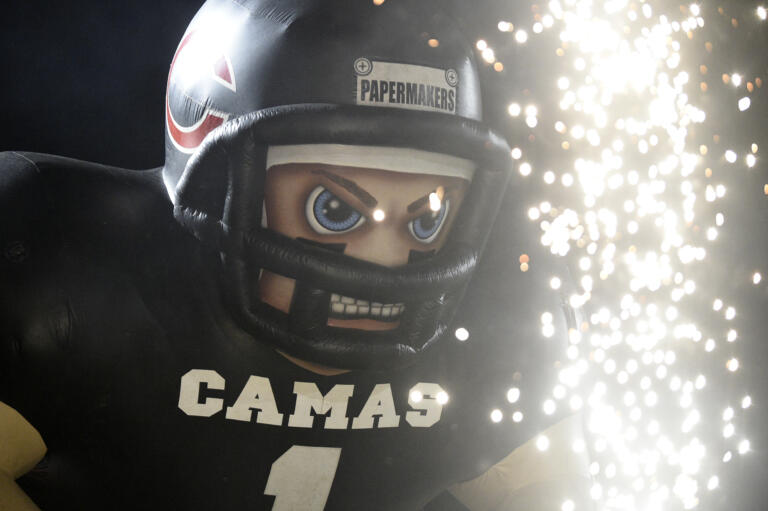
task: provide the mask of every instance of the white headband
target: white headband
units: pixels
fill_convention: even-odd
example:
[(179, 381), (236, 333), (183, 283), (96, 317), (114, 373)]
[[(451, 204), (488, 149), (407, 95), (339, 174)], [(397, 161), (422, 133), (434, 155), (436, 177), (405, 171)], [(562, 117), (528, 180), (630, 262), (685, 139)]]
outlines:
[(267, 156), (267, 169), (276, 165), (295, 163), (312, 163), (369, 168), (400, 172), (456, 177), (471, 181), (476, 167), (474, 163), (469, 160), (443, 154), (419, 150), (390, 147), (364, 146), (333, 144), (308, 144), (304, 145), (289, 145), (269, 146)]

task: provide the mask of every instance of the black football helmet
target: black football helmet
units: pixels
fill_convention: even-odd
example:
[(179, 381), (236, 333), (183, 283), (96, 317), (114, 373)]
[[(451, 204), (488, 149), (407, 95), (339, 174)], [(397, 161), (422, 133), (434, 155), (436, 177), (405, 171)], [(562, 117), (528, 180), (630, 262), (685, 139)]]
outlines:
[[(210, 0), (197, 13), (178, 47), (169, 74), (166, 104), (166, 162), (162, 173), (179, 223), (221, 254), (227, 300), (238, 323), (256, 337), (293, 356), (333, 367), (353, 369), (398, 367), (409, 363), (448, 332), (450, 321), (481, 254), (503, 194), (512, 165), (507, 141), (483, 125), (479, 82), (472, 47), (452, 20), (431, 0), (415, 2), (389, 0), (378, 6), (367, 0)], [(396, 268), (388, 268), (276, 233), (262, 226), (266, 158), (268, 147), (303, 144), (338, 144), (416, 149), (471, 160), (476, 166), (473, 181), (444, 247), (434, 256)], [(376, 302), (406, 304), (396, 330), (368, 331), (327, 326), (330, 295), (334, 293)], [(260, 301), (256, 285), (262, 269), (297, 280), (291, 311), (286, 314)]]

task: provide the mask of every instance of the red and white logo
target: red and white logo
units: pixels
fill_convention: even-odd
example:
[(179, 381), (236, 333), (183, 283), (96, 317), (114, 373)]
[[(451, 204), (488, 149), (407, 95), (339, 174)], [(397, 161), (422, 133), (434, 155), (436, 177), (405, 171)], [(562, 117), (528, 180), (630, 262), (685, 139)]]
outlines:
[(216, 51), (206, 44), (203, 38), (199, 36), (199, 32), (193, 30), (186, 35), (181, 42), (173, 58), (170, 69), (166, 97), (166, 124), (170, 138), (178, 150), (188, 154), (194, 152), (208, 133), (224, 123), (228, 119), (228, 114), (207, 106), (201, 117), (196, 122), (189, 126), (183, 126), (175, 120), (171, 111), (168, 96), (170, 87), (171, 77), (180, 79), (189, 78), (195, 78), (201, 71), (210, 76), (216, 82), (232, 91), (236, 92), (235, 76), (229, 58), (223, 53)]

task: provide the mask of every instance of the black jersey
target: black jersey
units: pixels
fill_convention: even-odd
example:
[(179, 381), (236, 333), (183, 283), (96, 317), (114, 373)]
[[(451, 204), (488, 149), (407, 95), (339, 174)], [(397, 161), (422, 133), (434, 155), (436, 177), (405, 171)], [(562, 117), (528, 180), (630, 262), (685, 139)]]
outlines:
[[(40, 431), (50, 450), (42, 463), (19, 483), (43, 509), (303, 509), (419, 509), (448, 486), (481, 474), (533, 434), (531, 422), (514, 423), (505, 395), (527, 360), (509, 355), (515, 337), (528, 335), (524, 328), (496, 343), (445, 342), (416, 365), (401, 370), (321, 376), (296, 366), (234, 324), (223, 305), (217, 277), (218, 255), (207, 252), (176, 224), (158, 171), (128, 171), (49, 156), (4, 152), (0, 162), (0, 399), (17, 409)], [(488, 417), (495, 406), (507, 414), (499, 424)]]

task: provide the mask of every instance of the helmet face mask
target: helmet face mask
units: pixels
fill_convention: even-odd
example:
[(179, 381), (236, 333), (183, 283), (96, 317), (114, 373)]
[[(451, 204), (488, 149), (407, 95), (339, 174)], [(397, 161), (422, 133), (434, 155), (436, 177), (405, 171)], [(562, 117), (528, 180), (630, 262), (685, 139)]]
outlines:
[[(460, 207), (470, 181), (457, 176), (435, 175), (336, 165), (321, 163), (323, 156), (317, 155), (315, 163), (291, 163), (268, 166), (265, 188), (264, 226), (283, 235), (359, 259), (392, 268), (428, 258), (441, 248)], [(390, 330), (397, 326), (404, 304), (371, 302), (362, 298), (332, 294), (328, 309), (328, 325), (378, 330)], [(260, 299), (285, 312), (290, 312), (296, 282), (265, 270), (259, 280)], [(334, 146), (335, 150), (342, 152), (346, 146)]]
[[(423, 51), (405, 52), (347, 22), (350, 45), (333, 55), (349, 69), (343, 76), (334, 75), (332, 65), (328, 79), (319, 84), (307, 79), (306, 89), (272, 106), (269, 93), (259, 97), (259, 84), (247, 82), (259, 71), (275, 72), (249, 40), (251, 56), (240, 52), (229, 60), (241, 110), (225, 108), (232, 90), (223, 87), (216, 96), (200, 98), (197, 123), (189, 122), (190, 132), (204, 124), (212, 112), (226, 111), (226, 120), (189, 153), (182, 152), (169, 124), (164, 178), (174, 201), (176, 219), (204, 243), (222, 253), (224, 290), (233, 316), (243, 328), (291, 356), (331, 367), (350, 369), (377, 369), (407, 365), (445, 334), (487, 238), (509, 174), (509, 149), (505, 141), (470, 117), (479, 117), (479, 99), (471, 48), (446, 41), (449, 56), (434, 55), (435, 62), (424, 62)], [(306, 53), (314, 51), (299, 33), (312, 31), (312, 23), (325, 22), (336, 10), (321, 2), (296, 2), (293, 23), (257, 46), (273, 49), (303, 42)], [(410, 158), (374, 158), (364, 165), (335, 160), (352, 146), (361, 154), (432, 154), (456, 162), (469, 160), (476, 169), (472, 182), (444, 171), (433, 174), (429, 162), (404, 163)], [(397, 219), (398, 255), (377, 257), (366, 244)], [(382, 22), (379, 32), (405, 14), (395, 5), (387, 11), (357, 2), (353, 11), (372, 10), (365, 23)], [(171, 112), (182, 89), (195, 90), (198, 83), (186, 84), (171, 68), (166, 119), (172, 124), (182, 117)], [(401, 200), (395, 208), (378, 208), (388, 220), (376, 225), (376, 204), (397, 202), (397, 187), (406, 185), (413, 200)], [(334, 80), (356, 88), (355, 96), (322, 97)], [(309, 147), (308, 156), (275, 162), (272, 153), (285, 153), (286, 147)], [(241, 15), (232, 24), (245, 33), (270, 21)], [(230, 4), (204, 6), (192, 27), (216, 13)], [(388, 59), (381, 49), (362, 58), (354, 47), (359, 38), (358, 49), (377, 45), (391, 51)], [(434, 209), (406, 210), (424, 196), (428, 206), (431, 193)], [(286, 222), (279, 214), (304, 216), (302, 223)], [(407, 40), (407, 24), (397, 23)]]

